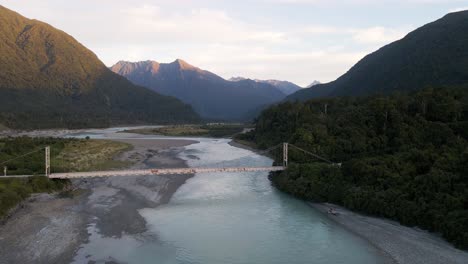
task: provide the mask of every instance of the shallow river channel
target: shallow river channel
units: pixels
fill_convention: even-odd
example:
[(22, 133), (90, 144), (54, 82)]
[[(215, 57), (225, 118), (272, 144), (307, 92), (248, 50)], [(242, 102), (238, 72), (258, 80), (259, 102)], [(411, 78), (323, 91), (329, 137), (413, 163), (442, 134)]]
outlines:
[[(146, 219), (148, 229), (144, 234), (134, 235), (125, 235), (120, 238), (102, 238), (94, 225), (87, 228), (90, 234), (89, 243), (83, 245), (75, 258), (75, 263), (83, 263), (90, 256), (99, 263), (100, 256), (108, 261), (110, 256), (117, 263), (190, 263), (211, 264), (284, 263), (351, 264), (382, 263), (382, 258), (379, 251), (364, 240), (351, 233), (302, 201), (282, 193), (271, 186), (267, 173), (263, 172), (250, 173), (221, 173), (197, 174), (178, 189), (168, 204), (153, 208), (148, 208), (138, 211)], [(228, 139), (196, 139), (201, 142), (185, 147), (179, 155), (191, 167), (226, 166), (268, 166), (272, 164), (272, 160), (251, 151), (231, 146)]]

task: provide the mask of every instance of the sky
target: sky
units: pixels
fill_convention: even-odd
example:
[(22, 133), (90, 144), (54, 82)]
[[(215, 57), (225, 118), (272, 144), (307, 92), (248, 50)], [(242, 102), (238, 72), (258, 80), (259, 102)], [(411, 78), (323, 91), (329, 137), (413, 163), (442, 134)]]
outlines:
[(316, 80), (323, 82), (332, 81), (340, 76), (366, 55), (385, 45), (401, 38), (414, 29), (440, 18), (450, 12), (468, 9), (468, 0), (249, 0), (86, 0), (74, 1), (52, 0), (0, 0), (0, 4), (25, 16), (43, 21), (68, 33), (94, 52), (108, 67), (121, 60), (130, 61), (153, 60), (160, 62), (171, 62), (178, 58), (182, 59), (193, 65), (213, 72), (225, 78), (240, 76), (253, 79), (270, 79), (287, 80), (305, 86)]

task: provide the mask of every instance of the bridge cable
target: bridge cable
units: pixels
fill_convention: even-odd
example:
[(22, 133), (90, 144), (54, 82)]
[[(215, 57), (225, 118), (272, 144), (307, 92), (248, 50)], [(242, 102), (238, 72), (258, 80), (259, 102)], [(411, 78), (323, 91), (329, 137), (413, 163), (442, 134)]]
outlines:
[(2, 162), (1, 161), (0, 165), (3, 165), (11, 161), (24, 157), (29, 155), (43, 150), (45, 148), (41, 148), (36, 150), (35, 150), (22, 155), (16, 157)]
[(277, 148), (282, 146), (283, 144), (284, 143), (279, 143), (281, 144), (278, 144), (274, 146), (262, 151), (258, 151), (257, 153), (262, 154), (269, 152)]
[(331, 164), (335, 164), (335, 163), (325, 158), (319, 156), (315, 154), (303, 149), (291, 144), (289, 144), (289, 146), (293, 146), (292, 147), (297, 149), (316, 158), (320, 160), (324, 161)]

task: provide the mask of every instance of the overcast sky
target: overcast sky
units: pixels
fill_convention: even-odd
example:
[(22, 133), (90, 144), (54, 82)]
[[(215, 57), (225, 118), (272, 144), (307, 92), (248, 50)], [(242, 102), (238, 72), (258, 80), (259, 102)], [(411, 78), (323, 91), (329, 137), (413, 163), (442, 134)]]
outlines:
[(225, 77), (240, 76), (252, 78), (289, 80), (305, 87), (314, 80), (325, 82), (332, 81), (344, 73), (362, 57), (384, 45), (400, 38), (412, 30), (441, 17), (449, 12), (468, 9), (468, 1), (464, 0), (250, 0), (195, 0), (86, 0), (74, 1), (52, 0), (0, 0), (0, 4), (16, 11), (27, 17), (41, 20), (67, 32), (93, 51), (109, 66), (120, 60), (136, 61), (143, 60), (155, 60), (159, 62), (169, 62), (181, 58), (194, 65)]

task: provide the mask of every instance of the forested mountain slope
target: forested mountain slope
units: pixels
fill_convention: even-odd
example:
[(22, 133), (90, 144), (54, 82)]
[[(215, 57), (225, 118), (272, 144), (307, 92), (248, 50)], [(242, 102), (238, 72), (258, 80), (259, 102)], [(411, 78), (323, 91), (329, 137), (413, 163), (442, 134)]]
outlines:
[(427, 89), (417, 92), (390, 96), (352, 97), (313, 100), (302, 103), (284, 103), (265, 110), (257, 120), (255, 131), (242, 137), (254, 141), (263, 149), (283, 142), (288, 142), (341, 164), (340, 166), (311, 161), (309, 157), (290, 149), (291, 164), (285, 172), (271, 176), (273, 181), (280, 189), (306, 199), (340, 204), (354, 210), (397, 220), (406, 225), (415, 226), (441, 233), (444, 237), (459, 247), (468, 249), (468, 88), (461, 87), (456, 89)]
[(304, 100), (321, 97), (352, 96), (357, 96), (379, 94), (389, 94), (395, 92), (406, 92), (431, 87), (449, 87), (468, 84), (468, 11), (451, 13), (436, 21), (428, 24), (410, 33), (402, 39), (383, 47), (375, 52), (368, 55), (356, 64), (350, 70), (335, 81), (325, 84), (316, 85), (308, 89), (303, 89), (289, 96), (288, 100)]
[(28, 19), (0, 5), (0, 124), (13, 128), (35, 128), (105, 126), (120, 124), (197, 121), (198, 117), (191, 108), (174, 98), (160, 95), (141, 87), (135, 86), (124, 78), (112, 72), (89, 50), (67, 34), (40, 21)]

